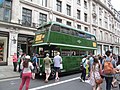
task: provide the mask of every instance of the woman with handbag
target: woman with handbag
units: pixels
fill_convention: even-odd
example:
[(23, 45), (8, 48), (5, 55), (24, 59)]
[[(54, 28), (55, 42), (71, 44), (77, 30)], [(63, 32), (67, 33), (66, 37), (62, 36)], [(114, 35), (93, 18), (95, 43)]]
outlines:
[(92, 85), (93, 89), (94, 90), (100, 90), (101, 89), (100, 85), (103, 81), (103, 80), (100, 75), (99, 70), (100, 72), (100, 65), (97, 57), (95, 57), (94, 60), (91, 70), (90, 75), (90, 84)]
[(22, 77), (22, 81), (20, 85), (19, 90), (22, 90), (23, 87), (26, 82), (26, 89), (24, 90), (28, 90), (30, 81), (32, 75), (31, 70), (33, 70), (34, 67), (33, 66), (31, 62), (30, 61), (30, 56), (26, 55), (28, 56), (25, 56), (25, 61), (24, 59), (23, 63), (22, 67), (23, 65)]

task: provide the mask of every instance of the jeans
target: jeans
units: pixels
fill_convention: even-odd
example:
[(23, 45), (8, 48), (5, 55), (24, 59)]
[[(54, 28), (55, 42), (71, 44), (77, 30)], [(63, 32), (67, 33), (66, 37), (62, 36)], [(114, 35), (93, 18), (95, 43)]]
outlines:
[(112, 80), (113, 82), (113, 77), (105, 77), (106, 83), (106, 90), (111, 90)]
[(19, 65), (18, 71), (21, 72), (21, 66), (20, 68), (21, 64), (22, 63), (17, 64)]
[(13, 62), (14, 67), (14, 71), (17, 71), (17, 62)]
[(23, 87), (26, 82), (26, 89), (24, 90), (28, 90), (30, 82), (31, 77), (31, 73), (23, 73), (22, 76), (22, 81), (20, 85), (19, 90), (22, 90)]
[(85, 67), (82, 71), (81, 80), (82, 78), (85, 82), (86, 76), (86, 70)]

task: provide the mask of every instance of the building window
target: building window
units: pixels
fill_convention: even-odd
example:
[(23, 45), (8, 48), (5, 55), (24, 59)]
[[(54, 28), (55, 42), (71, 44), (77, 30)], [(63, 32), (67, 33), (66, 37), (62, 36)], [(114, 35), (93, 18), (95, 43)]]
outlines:
[(56, 18), (56, 22), (62, 23), (62, 19), (58, 18)]
[(108, 23), (109, 22), (105, 21), (105, 28), (108, 28)]
[(81, 25), (77, 25), (77, 29), (81, 29)]
[(96, 24), (96, 17), (93, 17), (93, 23)]
[(80, 19), (80, 10), (77, 9), (77, 19)]
[(88, 28), (86, 27), (84, 27), (84, 30), (88, 32)]
[(3, 17), (4, 21), (9, 21), (10, 22), (11, 10), (7, 8), (5, 8), (4, 11), (4, 19)]
[(110, 33), (110, 42), (112, 42), (112, 35)]
[(96, 8), (95, 4), (92, 4), (93, 8), (93, 12), (97, 11), (96, 10)]
[(112, 28), (110, 23), (109, 26), (110, 31)]
[(108, 41), (108, 33), (105, 33), (105, 37), (104, 40), (107, 41)]
[(32, 15), (32, 10), (31, 10), (24, 8), (23, 7), (22, 16), (22, 25), (26, 26), (30, 26), (31, 28)]
[(102, 26), (102, 19), (99, 19), (99, 25)]
[(100, 40), (103, 40), (103, 35), (101, 30), (100, 33)]
[(47, 7), (47, 2), (49, 1), (45, 0), (39, 0), (40, 5)]
[(96, 35), (96, 29), (93, 29), (93, 34)]
[(0, 20), (8, 22), (10, 22), (11, 16), (11, 11), (12, 7), (11, 2), (12, 4), (11, 0), (0, 0)]
[(102, 10), (103, 9), (99, 8), (99, 15), (102, 15)]
[(106, 4), (106, 0), (104, 0), (105, 5)]
[(71, 16), (71, 6), (67, 4), (67, 15)]
[(80, 0), (77, 0), (77, 4), (81, 5), (80, 4)]
[(67, 21), (66, 24), (70, 26), (71, 26), (71, 22)]
[(56, 3), (57, 7), (57, 11), (62, 12), (62, 2), (58, 0), (57, 1), (57, 5)]
[(0, 0), (0, 7), (3, 7), (4, 3), (4, 0)]
[(87, 2), (88, 1), (84, 0), (84, 8), (88, 9), (87, 8)]
[(40, 13), (39, 19), (39, 23), (40, 25), (44, 23), (45, 22), (47, 22), (47, 15), (42, 13)]
[(84, 13), (84, 21), (87, 22), (87, 15), (88, 14)]
[(107, 19), (108, 17), (106, 10), (104, 13), (104, 18)]

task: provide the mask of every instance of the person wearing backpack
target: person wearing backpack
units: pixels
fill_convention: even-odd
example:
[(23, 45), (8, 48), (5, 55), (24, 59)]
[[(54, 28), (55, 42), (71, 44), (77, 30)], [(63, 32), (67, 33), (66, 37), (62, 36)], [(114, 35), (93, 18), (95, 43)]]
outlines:
[(102, 66), (103, 64), (103, 76), (105, 77), (106, 85), (106, 90), (111, 90), (112, 83), (114, 75), (114, 71), (113, 64), (110, 62), (112, 61), (111, 52), (109, 50), (105, 52), (106, 56), (106, 57), (103, 61)]
[(86, 76), (86, 65), (87, 55), (84, 55), (84, 58), (82, 60), (83, 67), (81, 76), (80, 80), (83, 82), (85, 82)]
[(32, 71), (34, 67), (33, 66), (31, 62), (30, 61), (30, 57), (31, 56), (27, 55), (26, 54), (25, 59), (22, 64), (22, 71), (23, 69), (22, 74), (22, 79), (21, 83), (19, 87), (19, 90), (22, 90), (24, 85), (25, 83), (26, 85), (25, 90), (28, 90), (31, 78), (32, 72), (31, 74), (31, 69)]
[(38, 67), (38, 57), (37, 59), (38, 55), (37, 54), (33, 54), (32, 65), (33, 63), (34, 68), (32, 72), (32, 79), (35, 79), (35, 73), (37, 73)]

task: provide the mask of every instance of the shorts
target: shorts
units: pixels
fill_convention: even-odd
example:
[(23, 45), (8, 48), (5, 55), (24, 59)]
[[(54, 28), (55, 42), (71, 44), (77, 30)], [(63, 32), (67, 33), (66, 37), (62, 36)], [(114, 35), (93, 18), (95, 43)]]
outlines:
[(60, 67), (54, 67), (55, 71), (58, 72), (60, 71)]
[(49, 73), (50, 74), (51, 73), (51, 69), (49, 68), (45, 68), (45, 73)]

